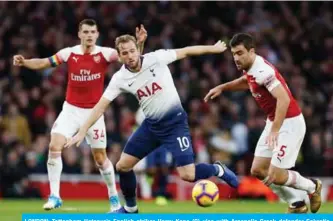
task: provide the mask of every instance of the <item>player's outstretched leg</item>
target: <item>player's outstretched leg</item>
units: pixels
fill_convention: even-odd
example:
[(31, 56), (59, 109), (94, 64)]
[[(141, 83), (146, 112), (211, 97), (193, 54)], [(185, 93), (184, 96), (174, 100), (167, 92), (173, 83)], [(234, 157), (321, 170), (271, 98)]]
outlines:
[(288, 170), (288, 178), (284, 185), (292, 187), (298, 189), (306, 191), (308, 193), (310, 201), (310, 209), (312, 213), (316, 213), (319, 209), (321, 206), (321, 196), (322, 184), (320, 180), (318, 179), (308, 179), (299, 174), (297, 171)]
[(191, 182), (195, 182), (202, 179), (207, 179), (213, 176), (219, 177), (219, 178), (223, 180), (229, 185), (232, 187), (237, 188), (239, 184), (239, 182), (237, 176), (228, 168), (223, 164), (221, 162), (217, 162), (213, 164), (211, 164), (201, 163), (196, 165), (192, 163), (184, 166), (178, 165), (177, 169), (180, 175), (183, 180)]
[(305, 198), (307, 197), (306, 192), (301, 190), (296, 189), (286, 186), (271, 184), (269, 187), (271, 188), (273, 192), (286, 202), (287, 202), (289, 206), (288, 205), (287, 213), (306, 213), (308, 212), (308, 208), (305, 202)]
[(62, 201), (60, 197), (60, 179), (63, 166), (61, 155), (61, 152), (63, 147), (66, 142), (66, 138), (62, 135), (58, 134), (52, 134), (51, 137), (51, 141), (49, 147), (49, 154), (47, 164), (47, 168), (50, 187), (50, 195), (47, 202), (43, 205), (44, 210), (50, 210), (61, 207), (62, 205)]
[(268, 172), (268, 176), (264, 179), (264, 183), (269, 186), (272, 182), (273, 183), (277, 185), (282, 185), (291, 187), (297, 189), (306, 191), (308, 193), (310, 201), (310, 209), (312, 213), (316, 213), (319, 209), (321, 205), (321, 193), (322, 185), (320, 180), (318, 179), (308, 179), (302, 176), (297, 172), (296, 171), (288, 170), (276, 167), (273, 165), (271, 165)]
[(111, 161), (107, 158), (106, 151), (104, 148), (93, 148), (92, 151), (94, 158), (95, 161), (103, 178), (108, 189), (108, 193), (110, 205), (110, 211), (115, 211), (120, 209), (121, 207), (116, 187), (115, 177), (115, 173), (113, 165)]
[(221, 179), (225, 181), (226, 183), (235, 188), (237, 188), (239, 184), (239, 181), (235, 173), (229, 169), (226, 165), (219, 161), (217, 162), (215, 162), (214, 167), (215, 165), (219, 168), (217, 176)]
[[(308, 209), (307, 205), (305, 204), (305, 200), (307, 196), (306, 192), (301, 190), (300, 190), (290, 187), (282, 185), (277, 185), (273, 183), (269, 185), (270, 189), (282, 199), (289, 204), (288, 205), (287, 213), (307, 213)], [(255, 156), (254, 160), (253, 161), (251, 170), (251, 174), (256, 177), (264, 183), (267, 181), (268, 174), (268, 170), (271, 164), (271, 158), (269, 157), (263, 157)]]

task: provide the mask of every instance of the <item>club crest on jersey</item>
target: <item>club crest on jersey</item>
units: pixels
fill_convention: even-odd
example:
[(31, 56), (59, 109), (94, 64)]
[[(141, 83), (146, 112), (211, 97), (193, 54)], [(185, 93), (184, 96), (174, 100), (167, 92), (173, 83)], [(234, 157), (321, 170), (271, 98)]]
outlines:
[(148, 85), (144, 87), (137, 90), (137, 96), (139, 101), (144, 97), (148, 97), (154, 95), (157, 91), (162, 90), (162, 88), (158, 83), (154, 82), (149, 86)]
[(94, 61), (97, 63), (99, 63), (101, 59), (100, 55), (97, 55), (93, 57)]

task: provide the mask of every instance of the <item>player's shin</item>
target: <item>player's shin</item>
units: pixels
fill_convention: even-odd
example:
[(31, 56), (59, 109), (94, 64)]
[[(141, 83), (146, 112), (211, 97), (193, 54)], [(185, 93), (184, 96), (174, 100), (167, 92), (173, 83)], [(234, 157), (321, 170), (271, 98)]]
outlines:
[(111, 211), (117, 210), (121, 207), (117, 191), (116, 187), (115, 176), (114, 168), (111, 162), (107, 157), (105, 161), (103, 164), (104, 165), (98, 165), (99, 169), (100, 172), (107, 186), (108, 190), (109, 198), (111, 206)]
[(271, 188), (273, 192), (279, 196), (282, 200), (286, 202), (291, 206), (296, 203), (299, 202), (305, 202), (306, 196), (307, 198), (306, 192), (301, 190), (295, 189), (291, 187), (278, 185), (274, 184), (271, 184), (269, 187)]
[(136, 177), (133, 170), (131, 170), (127, 172), (119, 172), (120, 182), (120, 187), (122, 191), (125, 201), (125, 210), (128, 212), (135, 212), (137, 211), (136, 196), (136, 188), (137, 186)]
[(50, 186), (50, 194), (51, 196), (60, 197), (60, 179), (63, 166), (61, 155), (61, 152), (50, 151), (49, 154), (47, 163), (47, 167), (48, 175)]

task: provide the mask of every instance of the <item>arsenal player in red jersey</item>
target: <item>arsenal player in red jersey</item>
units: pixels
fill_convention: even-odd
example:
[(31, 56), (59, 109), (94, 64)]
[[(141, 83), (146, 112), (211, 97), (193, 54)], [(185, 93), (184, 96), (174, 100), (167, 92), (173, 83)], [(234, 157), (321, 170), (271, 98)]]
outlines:
[(294, 167), (306, 130), (306, 125), (300, 108), (291, 93), (283, 77), (276, 68), (262, 57), (256, 54), (254, 40), (250, 34), (240, 33), (233, 36), (230, 42), (231, 51), (238, 70), (242, 71), (243, 75), (236, 80), (219, 85), (209, 91), (204, 100), (214, 99), (224, 91), (229, 91), (250, 90), (259, 107), (264, 111), (267, 116), (267, 121), (263, 132), (257, 144), (254, 158), (251, 170), (252, 175), (261, 180), (289, 204), (288, 212), (293, 213), (306, 213), (308, 209), (304, 201), (307, 192), (310, 199), (310, 208), (313, 213), (317, 212), (321, 205), (321, 193), (322, 185), (320, 180), (316, 179), (307, 179), (295, 171), (290, 169)]
[[(51, 139), (49, 147), (49, 155), (47, 164), (48, 174), (50, 185), (50, 195), (48, 200), (44, 205), (44, 210), (49, 210), (57, 208), (63, 204), (59, 193), (60, 185), (60, 179), (62, 168), (62, 163), (61, 152), (68, 138), (72, 137), (77, 131), (89, 115), (92, 109), (101, 97), (104, 89), (104, 77), (106, 73), (108, 65), (118, 61), (118, 54), (115, 49), (108, 47), (102, 47), (95, 44), (99, 36), (98, 28), (96, 22), (91, 19), (85, 19), (79, 23), (78, 37), (81, 39), (81, 44), (76, 46), (64, 48), (49, 58), (35, 59), (26, 59), (21, 55), (14, 55), (14, 65), (21, 66), (31, 69), (38, 70), (57, 66), (63, 63), (67, 63), (68, 69), (68, 82), (65, 100), (62, 111), (54, 123), (51, 133)], [(107, 157), (106, 152), (107, 139), (106, 138), (104, 118), (103, 115), (89, 130), (86, 139), (92, 149), (93, 157), (108, 188), (110, 207), (111, 211), (118, 210), (120, 206), (118, 195), (116, 188), (114, 170), (112, 163)], [(144, 42), (147, 37), (147, 32), (141, 24), (141, 28), (136, 28), (136, 34), (138, 46), (142, 52)]]

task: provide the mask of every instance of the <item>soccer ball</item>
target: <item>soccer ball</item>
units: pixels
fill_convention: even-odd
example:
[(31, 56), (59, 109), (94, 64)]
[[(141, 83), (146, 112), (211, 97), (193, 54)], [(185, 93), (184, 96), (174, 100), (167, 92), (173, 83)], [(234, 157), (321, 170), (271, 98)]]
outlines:
[(192, 198), (196, 204), (202, 207), (208, 207), (214, 205), (217, 200), (219, 197), (219, 190), (215, 183), (212, 182), (208, 180), (202, 180), (198, 182), (197, 182), (193, 188), (192, 191)]

